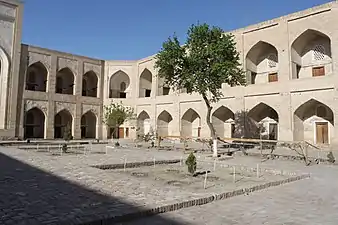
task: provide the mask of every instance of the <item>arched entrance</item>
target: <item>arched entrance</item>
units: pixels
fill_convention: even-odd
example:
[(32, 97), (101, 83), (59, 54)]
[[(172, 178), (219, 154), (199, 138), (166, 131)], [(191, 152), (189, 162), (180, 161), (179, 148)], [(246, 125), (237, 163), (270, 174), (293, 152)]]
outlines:
[(260, 128), (259, 131), (262, 138), (267, 139), (274, 140), (278, 140), (278, 125), (279, 117), (277, 112), (270, 106), (264, 103), (260, 103), (257, 105), (248, 112), (248, 116), (255, 121), (255, 123), (259, 125)]
[(147, 69), (143, 69), (145, 70), (141, 73), (139, 81), (139, 97), (149, 97), (151, 96), (152, 88), (152, 73)]
[(249, 84), (258, 84), (263, 83), (274, 82), (278, 81), (278, 52), (276, 48), (272, 45), (264, 41), (260, 41), (252, 47), (248, 53), (246, 57), (246, 63), (247, 79)]
[(119, 70), (110, 77), (109, 88), (109, 98), (127, 98), (128, 96), (129, 89), (130, 83), (130, 79), (128, 75), (124, 72), (120, 70)]
[(82, 96), (95, 97), (97, 97), (97, 89), (98, 79), (96, 73), (92, 71), (88, 71), (83, 75), (82, 84)]
[(159, 114), (159, 115), (157, 119), (157, 132), (159, 136), (168, 136), (170, 133), (170, 125), (173, 120), (172, 116), (165, 110)]
[(45, 134), (45, 116), (43, 112), (39, 109), (35, 107), (26, 112), (25, 114), (24, 133), (24, 137), (25, 139), (30, 138), (44, 138)]
[(331, 139), (334, 135), (334, 118), (333, 111), (326, 105), (314, 99), (309, 100), (297, 108), (294, 113), (294, 133), (293, 131), (295, 141), (308, 141), (312, 143), (319, 144), (329, 144)]
[(149, 133), (151, 129), (150, 117), (148, 113), (144, 111), (142, 111), (139, 115), (137, 119), (138, 127), (138, 135), (142, 136), (145, 135)]
[(184, 114), (181, 119), (181, 136), (186, 137), (200, 137), (201, 133), (201, 120), (199, 114), (194, 110), (190, 108)]
[(37, 62), (32, 64), (27, 68), (26, 79), (26, 90), (45, 92), (46, 92), (47, 80), (48, 72), (45, 66), (40, 62)]
[(55, 115), (54, 122), (54, 138), (63, 138), (64, 136), (65, 130), (67, 126), (71, 131), (72, 134), (72, 116), (68, 110), (64, 109)]
[(331, 46), (331, 42), (330, 38), (326, 35), (316, 30), (309, 29), (304, 32), (292, 43), (291, 50), (292, 72), (292, 78), (295, 79), (311, 77), (324, 76), (328, 74), (332, 73), (332, 65)]
[(229, 108), (222, 106), (221, 105), (212, 115), (212, 123), (215, 129), (216, 133), (217, 136), (221, 138), (228, 137), (233, 137), (234, 128), (234, 114)]
[(74, 93), (74, 75), (72, 71), (67, 67), (66, 67), (64, 68), (63, 68), (56, 73), (56, 93), (73, 95)]
[(96, 118), (95, 114), (91, 111), (87, 111), (81, 118), (81, 138), (92, 138), (92, 139), (96, 138)]

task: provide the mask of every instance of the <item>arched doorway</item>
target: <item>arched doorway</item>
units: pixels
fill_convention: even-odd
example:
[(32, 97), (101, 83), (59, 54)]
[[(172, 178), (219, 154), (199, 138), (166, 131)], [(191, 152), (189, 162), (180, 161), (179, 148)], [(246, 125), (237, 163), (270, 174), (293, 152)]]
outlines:
[(39, 109), (35, 107), (26, 112), (25, 114), (24, 133), (24, 137), (25, 139), (30, 138), (44, 138), (45, 134), (45, 116), (43, 112)]
[(96, 118), (95, 114), (91, 111), (89, 111), (82, 115), (81, 120), (81, 138), (96, 138)]
[(217, 136), (221, 138), (228, 137), (233, 137), (234, 127), (234, 114), (229, 108), (222, 106), (221, 105), (212, 115), (212, 123), (215, 129), (216, 133)]
[(45, 66), (40, 62), (37, 62), (32, 64), (27, 68), (26, 79), (26, 90), (45, 92), (46, 92), (47, 80), (48, 72)]
[(264, 103), (260, 103), (254, 107), (248, 112), (248, 116), (255, 121), (256, 124), (258, 124), (258, 132), (261, 132), (257, 135), (259, 136), (260, 134), (262, 138), (267, 139), (274, 140), (278, 140), (278, 127), (279, 117), (277, 112), (270, 106)]
[(98, 79), (96, 73), (92, 71), (88, 71), (83, 75), (82, 84), (82, 96), (95, 97), (97, 97), (97, 89)]
[(130, 83), (130, 79), (128, 75), (124, 72), (120, 70), (119, 70), (110, 77), (109, 88), (109, 98), (127, 98), (128, 96), (129, 89)]
[(148, 69), (144, 69), (140, 76), (139, 83), (139, 97), (149, 97), (151, 96), (152, 88), (152, 74)]
[(278, 52), (276, 48), (272, 45), (264, 41), (260, 41), (251, 48), (246, 57), (246, 62), (247, 80), (249, 84), (258, 84), (263, 83), (274, 82), (278, 81)]
[(142, 136), (148, 134), (151, 130), (151, 128), (150, 117), (148, 113), (144, 111), (142, 111), (139, 115), (137, 119), (138, 127), (138, 135)]
[(305, 78), (310, 77), (323, 76), (327, 74), (332, 73), (332, 65), (331, 46), (331, 42), (330, 38), (326, 35), (316, 30), (308, 29), (299, 36), (295, 40), (292, 44), (291, 49), (292, 73), (292, 78), (294, 79)]
[(65, 129), (68, 127), (71, 131), (70, 133), (72, 133), (72, 117), (71, 113), (68, 110), (64, 109), (55, 115), (54, 122), (54, 138), (62, 138), (64, 137)]
[(194, 110), (190, 108), (184, 114), (181, 119), (181, 136), (186, 137), (200, 137), (201, 135), (201, 120), (199, 114)]
[(308, 141), (312, 143), (319, 144), (330, 144), (330, 140), (334, 135), (334, 118), (333, 111), (326, 105), (314, 99), (310, 99), (297, 108), (294, 113), (294, 133), (293, 131), (295, 141)]
[(159, 115), (157, 119), (157, 132), (159, 136), (168, 136), (170, 133), (170, 125), (173, 120), (172, 116), (165, 110), (159, 114)]
[(67, 67), (66, 67), (64, 68), (63, 68), (56, 73), (56, 93), (73, 95), (74, 93), (74, 75), (72, 71)]

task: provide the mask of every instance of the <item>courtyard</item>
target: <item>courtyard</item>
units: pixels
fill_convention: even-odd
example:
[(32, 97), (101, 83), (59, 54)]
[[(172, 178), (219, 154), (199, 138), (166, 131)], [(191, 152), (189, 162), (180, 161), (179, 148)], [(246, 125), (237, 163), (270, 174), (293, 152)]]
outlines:
[[(1, 182), (0, 203), (0, 224), (102, 224), (113, 224), (119, 220), (123, 224), (322, 224), (334, 224), (338, 217), (336, 212), (338, 208), (336, 191), (338, 183), (334, 181), (338, 174), (336, 165), (316, 164), (306, 167), (302, 161), (278, 160), (263, 160), (259, 157), (236, 155), (232, 157), (223, 157), (215, 161), (208, 152), (195, 153), (197, 160), (197, 172), (202, 173), (194, 178), (188, 174), (185, 161), (188, 155), (181, 150), (160, 150), (144, 147), (136, 147), (131, 143), (124, 143), (118, 148), (106, 148), (106, 144), (99, 144), (75, 148), (61, 155), (41, 149), (9, 147), (0, 147)], [(91, 151), (83, 151), (88, 147), (92, 147)]]

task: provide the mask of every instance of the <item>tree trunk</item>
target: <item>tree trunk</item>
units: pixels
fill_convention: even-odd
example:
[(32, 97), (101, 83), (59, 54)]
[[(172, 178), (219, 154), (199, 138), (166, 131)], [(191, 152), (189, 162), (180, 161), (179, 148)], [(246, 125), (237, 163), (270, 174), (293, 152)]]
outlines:
[(211, 121), (211, 112), (213, 107), (211, 106), (210, 102), (206, 96), (204, 95), (203, 94), (203, 98), (206, 104), (207, 108), (207, 110), (206, 121), (211, 133), (212, 141), (213, 157), (217, 157), (218, 156), (217, 147), (217, 138), (215, 130)]

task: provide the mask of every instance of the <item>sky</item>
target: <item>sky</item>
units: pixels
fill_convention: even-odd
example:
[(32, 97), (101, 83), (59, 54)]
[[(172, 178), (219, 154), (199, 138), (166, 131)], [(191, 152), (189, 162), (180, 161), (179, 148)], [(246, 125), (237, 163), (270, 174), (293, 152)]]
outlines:
[(25, 0), (24, 5), (23, 30), (23, 43), (75, 54), (107, 60), (131, 60), (140, 59), (157, 53), (161, 49), (162, 43), (175, 33), (179, 37), (180, 41), (184, 42), (187, 30), (192, 24), (201, 23), (207, 23), (213, 26), (218, 26), (227, 31), (253, 24), (325, 3), (331, 0), (210, 0), (92, 0)]

